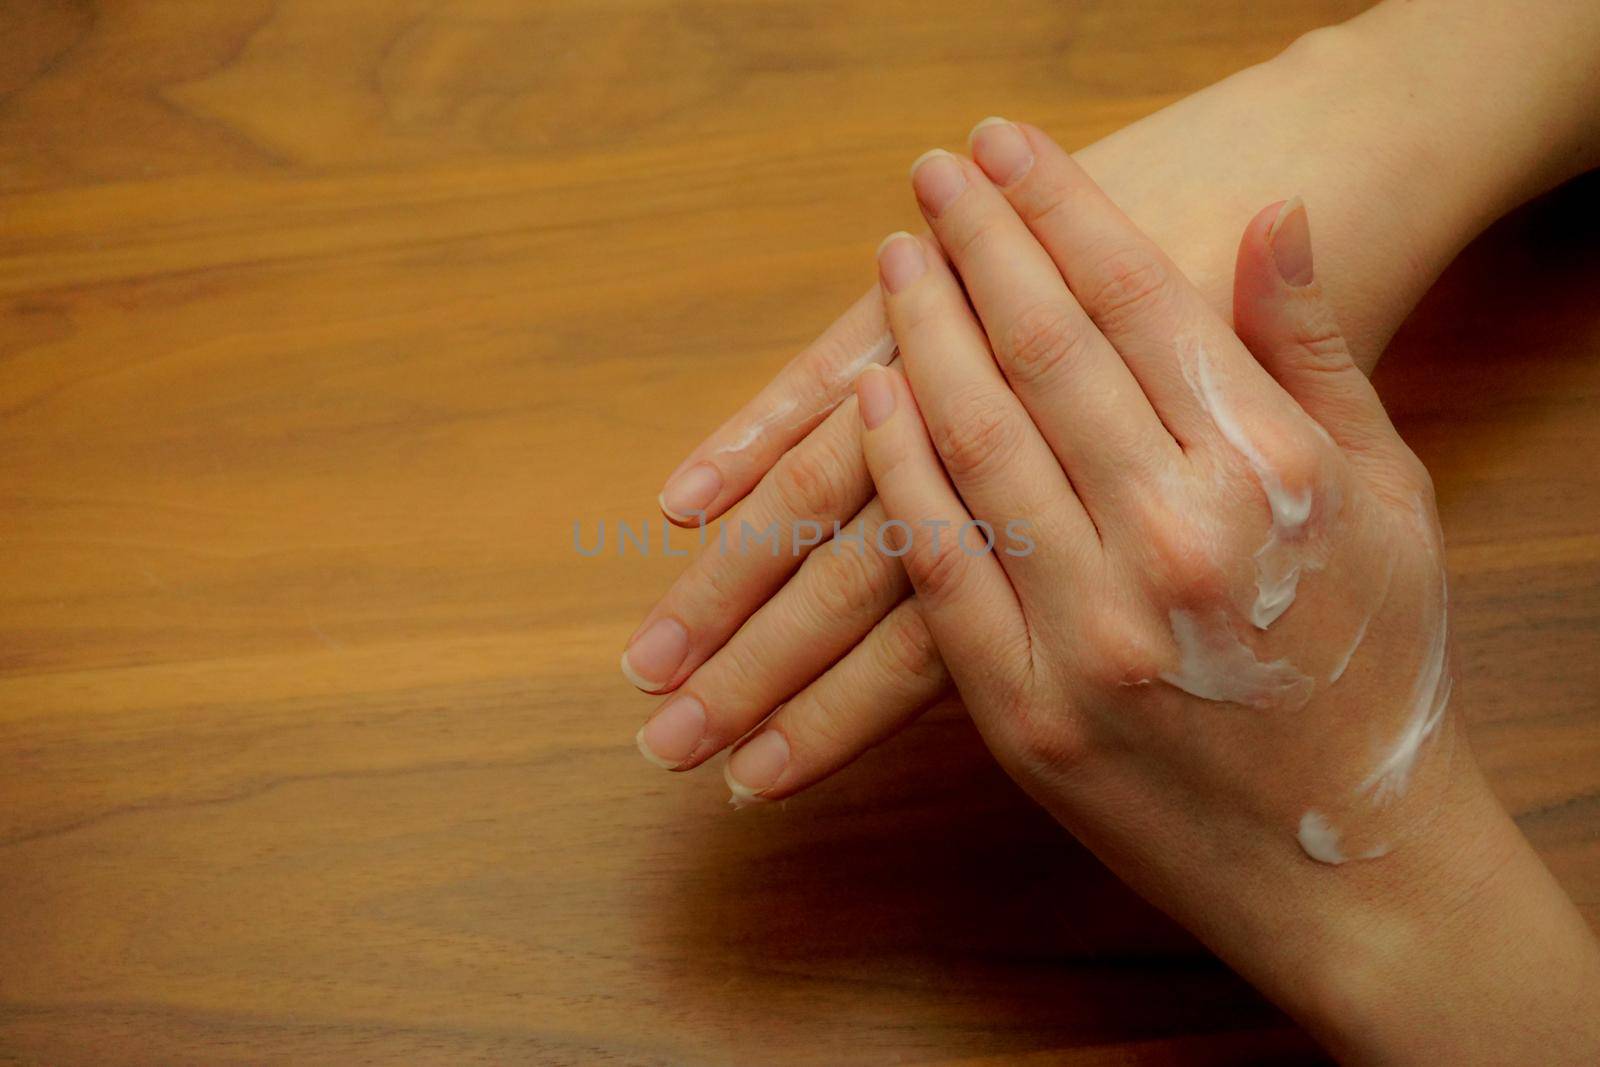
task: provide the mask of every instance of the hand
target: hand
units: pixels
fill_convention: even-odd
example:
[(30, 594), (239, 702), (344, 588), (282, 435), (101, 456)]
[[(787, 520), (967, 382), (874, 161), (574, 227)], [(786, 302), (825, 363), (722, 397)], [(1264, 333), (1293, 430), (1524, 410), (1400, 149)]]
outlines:
[[(834, 553), (829, 546), (808, 555), (707, 552), (697, 558), (629, 638), (625, 672), (645, 692), (676, 694), (657, 708), (638, 739), (648, 759), (687, 771), (733, 743), (777, 709), (787, 750), (745, 751), (734, 796), (780, 799), (824, 778), (948, 693), (947, 673), (906, 584), (901, 567), (879, 554)], [(1216, 309), (1226, 314), (1232, 297), (1232, 260), (1240, 225), (1278, 187), (1314, 191), (1321, 227), (1357, 253), (1333, 258), (1322, 280), (1357, 311), (1345, 323), (1361, 339), (1357, 359), (1369, 363), (1452, 244), (1414, 239), (1408, 247), (1370, 205), (1405, 213), (1403, 154), (1372, 149), (1389, 105), (1355, 106), (1349, 85), (1366, 52), (1323, 32), (1263, 67), (1253, 68), (1091, 146), (1079, 156), (1193, 277)], [(830, 532), (835, 521), (870, 538), (881, 520), (858, 444), (860, 426), (849, 384), (865, 364), (894, 354), (881, 297), (875, 286), (749, 404), (680, 465), (663, 494), (663, 509), (688, 524), (729, 510), (728, 523), (795, 530), (811, 519)], [(1215, 151), (1249, 115), (1259, 151), (1249, 155)]]
[[(1568, 1025), (1600, 971), (1591, 939), (1484, 790), (1449, 716), (1448, 593), (1427, 473), (1393, 430), (1314, 280), (1307, 212), (1298, 202), (1271, 205), (1248, 225), (1237, 256), (1235, 318), (1239, 336), (1063, 151), (1034, 129), (995, 124), (984, 168), (946, 153), (930, 153), (912, 179), (949, 263), (904, 233), (880, 247), (880, 277), (905, 370), (870, 368), (856, 383), (866, 458), (888, 519), (909, 535), (903, 560), (932, 633), (984, 738), (1011, 775), (1127, 881), (1191, 928), (1343, 1054), (1391, 1060), (1444, 1052), (1582, 1058), (1600, 1048), (1594, 1024)], [(1496, 964), (1527, 964), (1520, 945), (1489, 946), (1481, 931), (1531, 907), (1547, 965), (1566, 964), (1561, 983)], [(1389, 926), (1460, 942), (1397, 963)], [(1534, 1013), (1462, 1019), (1486, 987)], [(1034, 550), (1001, 550), (993, 534), (1025, 519)], [(1518, 891), (1487, 907), (1495, 870), (1518, 871)]]
[[(1513, 17), (1493, 3), (1425, 3), (1381, 4), (1350, 24), (1310, 34), (1270, 63), (1246, 70), (1085, 149), (1077, 156), (1224, 315), (1232, 297), (1232, 257), (1238, 230), (1250, 213), (1279, 190), (1299, 189), (1315, 207), (1324, 242), (1318, 278), (1334, 299), (1356, 363), (1369, 368), (1392, 331), (1455, 251), (1491, 218), (1594, 160), (1595, 95), (1569, 89), (1591, 75), (1596, 19), (1558, 1)], [(659, 707), (639, 739), (648, 757), (680, 771), (695, 767), (763, 720), (776, 707), (787, 745), (744, 751), (731, 784), (737, 797), (783, 798), (831, 773), (945, 693), (945, 672), (914, 600), (903, 607), (904, 577), (882, 557), (837, 559), (826, 549), (806, 555), (705, 554), (685, 573), (629, 639), (629, 677), (645, 691), (680, 695)], [(855, 400), (841, 401), (855, 372), (892, 354), (880, 295), (874, 288), (678, 468), (663, 493), (663, 507), (683, 518), (696, 508), (712, 519), (738, 504), (729, 521), (792, 530), (813, 519), (826, 529), (860, 519), (869, 537), (880, 517), (860, 456)], [(1483, 83), (1508, 87), (1487, 103), (1472, 88)]]
[[(831, 546), (818, 553), (706, 552), (697, 558), (629, 638), (623, 672), (645, 692), (676, 694), (658, 708), (638, 738), (646, 758), (671, 769), (689, 770), (738, 740), (777, 708), (787, 751), (747, 752), (729, 782), (736, 799), (776, 799), (793, 794), (842, 767), (872, 743), (891, 735), (948, 692), (948, 676), (899, 566), (879, 554), (833, 553)], [(687, 526), (735, 507), (727, 522), (790, 531), (815, 522), (830, 533), (834, 522), (871, 540), (882, 517), (860, 455), (858, 415), (849, 385), (866, 365), (891, 360), (895, 350), (878, 289), (867, 293), (746, 407), (680, 465), (661, 496), (664, 513)], [(1250, 71), (1086, 150), (1084, 158), (1154, 220), (1157, 234), (1184, 252), (1184, 267), (1201, 280), (1219, 310), (1229, 305), (1237, 227), (1255, 206), (1239, 198), (1260, 180), (1210, 151), (1208, 129), (1227, 127), (1244, 107), (1261, 113), (1300, 93), (1297, 117), (1284, 125), (1306, 139), (1322, 106), (1310, 106), (1297, 55), (1287, 67)], [(1185, 169), (1186, 181), (1178, 189), (1148, 186), (1151, 159)], [(1358, 247), (1374, 253), (1387, 247), (1382, 237), (1363, 236)], [(1408, 286), (1394, 283), (1383, 290), (1388, 301)]]
[[(911, 391), (896, 370), (871, 369), (858, 380), (867, 461), (888, 516), (914, 532), (903, 558), (930, 626), (972, 714), (1014, 776), (1069, 817), (1110, 804), (1124, 812), (1158, 804), (1137, 822), (1168, 828), (1175, 851), (1199, 846), (1216, 827), (1289, 841), (1326, 864), (1382, 855), (1415, 826), (1413, 770), (1437, 733), (1448, 746), (1447, 595), (1431, 487), (1424, 469), (1395, 433), (1312, 281), (1308, 216), (1298, 200), (1264, 209), (1248, 227), (1239, 253), (1238, 327), (1256, 355), (1062, 151), (1035, 129), (997, 123), (988, 155), (1000, 189), (973, 163), (939, 151), (918, 164), (913, 179), (951, 265), (906, 234), (889, 238), (879, 255), (884, 290)], [(974, 527), (994, 531), (1027, 523), (1032, 551), (984, 550), (927, 532)], [(1095, 753), (1137, 753), (1137, 759), (1087, 760)]]

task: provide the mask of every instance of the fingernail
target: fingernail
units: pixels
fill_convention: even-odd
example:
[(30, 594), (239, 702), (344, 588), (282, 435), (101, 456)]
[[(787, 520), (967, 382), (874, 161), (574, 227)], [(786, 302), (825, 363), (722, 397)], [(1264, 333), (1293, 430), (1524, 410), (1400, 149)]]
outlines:
[(668, 701), (641, 728), (636, 736), (638, 747), (647, 760), (665, 769), (673, 770), (692, 754), (702, 740), (706, 720), (703, 706), (694, 696), (682, 695)]
[(733, 753), (725, 767), (724, 775), (737, 807), (738, 801), (755, 799), (757, 794), (773, 785), (778, 779), (789, 761), (790, 751), (786, 738), (776, 730), (769, 729), (760, 733)]
[(1001, 187), (1009, 186), (1026, 175), (1034, 163), (1034, 154), (1026, 138), (1014, 123), (1000, 117), (989, 117), (975, 126), (969, 135), (969, 144), (975, 161), (988, 177)]
[(723, 483), (720, 471), (710, 463), (699, 463), (670, 478), (657, 500), (662, 511), (670, 517), (683, 523), (695, 518), (695, 512), (704, 513), (720, 491)]
[(1307, 213), (1301, 197), (1296, 196), (1283, 204), (1267, 235), (1278, 272), (1285, 283), (1292, 287), (1302, 287), (1310, 284), (1313, 279), (1312, 253)]
[(941, 215), (960, 194), (967, 184), (964, 172), (952, 154), (942, 149), (933, 149), (919, 157), (911, 166), (911, 177), (914, 193), (926, 211), (935, 218)]
[(922, 275), (926, 269), (925, 255), (920, 241), (903, 231), (890, 234), (880, 245), (877, 252), (880, 277), (887, 292), (895, 295)]
[(896, 402), (892, 383), (888, 379), (889, 372), (880, 366), (867, 367), (857, 379), (856, 388), (860, 413), (866, 429), (873, 430), (883, 423), (894, 411)]
[(663, 618), (655, 621), (630, 644), (621, 657), (621, 672), (637, 687), (648, 692), (659, 690), (669, 682), (687, 654), (689, 636), (684, 626), (674, 618)]

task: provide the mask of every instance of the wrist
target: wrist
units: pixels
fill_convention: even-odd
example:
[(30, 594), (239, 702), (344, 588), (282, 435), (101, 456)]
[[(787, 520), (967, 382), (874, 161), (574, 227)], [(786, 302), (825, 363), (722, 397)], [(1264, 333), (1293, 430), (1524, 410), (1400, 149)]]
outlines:
[(1374, 120), (1407, 187), (1401, 191), (1415, 215), (1438, 214), (1463, 243), (1505, 212), (1600, 163), (1600, 69), (1592, 60), (1600, 46), (1600, 9), (1566, 0), (1389, 0), (1340, 25), (1309, 34), (1279, 58), (1290, 62), (1320, 61), (1343, 69), (1346, 90), (1358, 95), (1358, 107)]
[(1600, 149), (1600, 69), (1591, 59), (1600, 46), (1600, 9), (1583, 15), (1576, 5), (1533, 11), (1493, 0), (1382, 3), (1348, 22), (1310, 32), (1256, 71), (1266, 94), (1284, 100), (1277, 113), (1301, 124), (1284, 149), (1303, 154), (1306, 163), (1273, 164), (1298, 174), (1324, 249), (1330, 294), (1344, 319), (1359, 363), (1369, 371), (1391, 335), (1450, 261), (1489, 224), (1525, 201), (1594, 165)]
[(1582, 918), (1484, 783), (1459, 739), (1435, 804), (1410, 841), (1379, 860), (1313, 872), (1323, 883), (1301, 902), (1304, 938), (1286, 938), (1272, 950), (1270, 992), (1343, 1062), (1594, 1062), (1600, 1046), (1600, 1024), (1594, 1009), (1600, 994), (1600, 949)]

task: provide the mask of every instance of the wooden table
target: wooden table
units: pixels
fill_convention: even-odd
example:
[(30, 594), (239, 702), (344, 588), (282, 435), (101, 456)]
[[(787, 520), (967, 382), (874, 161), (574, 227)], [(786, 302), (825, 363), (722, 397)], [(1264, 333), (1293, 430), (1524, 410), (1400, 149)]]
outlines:
[[(998, 775), (963, 721), (928, 721), (800, 801), (734, 815), (715, 775), (666, 776), (640, 760), (631, 737), (647, 707), (615, 671), (621, 641), (682, 562), (577, 558), (570, 523), (645, 517), (671, 463), (869, 282), (872, 244), (911, 216), (904, 164), (992, 111), (1025, 115), (1081, 145), (1360, 6), (1022, 1), (985, 16), (963, 0), (924, 2), (248, 0), (220, 3), (7, 0), (0, 17), (0, 1059), (25, 1062), (526, 1061), (566, 1063), (1201, 1062), (1304, 1054), (1306, 1040), (1241, 982), (1117, 884)], [(1460, 708), (1496, 787), (1590, 920), (1600, 920), (1600, 322), (1594, 312), (1600, 230), (1571, 196), (1502, 225), (1452, 272), (1388, 357), (1382, 388), (1439, 481), (1456, 590)]]

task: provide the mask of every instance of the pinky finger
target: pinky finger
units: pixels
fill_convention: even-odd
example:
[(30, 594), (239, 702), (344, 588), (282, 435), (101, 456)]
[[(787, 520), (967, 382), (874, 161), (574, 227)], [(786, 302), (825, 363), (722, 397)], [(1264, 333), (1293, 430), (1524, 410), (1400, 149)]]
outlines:
[(867, 750), (897, 733), (949, 691), (949, 678), (916, 600), (908, 598), (882, 620), (842, 660), (791, 699), (734, 749), (723, 771), (735, 806), (788, 797), (835, 773)]

